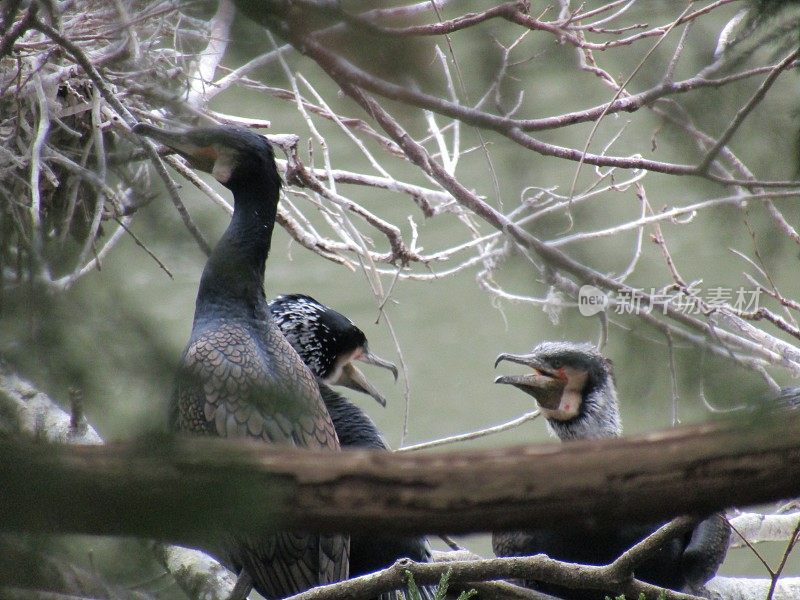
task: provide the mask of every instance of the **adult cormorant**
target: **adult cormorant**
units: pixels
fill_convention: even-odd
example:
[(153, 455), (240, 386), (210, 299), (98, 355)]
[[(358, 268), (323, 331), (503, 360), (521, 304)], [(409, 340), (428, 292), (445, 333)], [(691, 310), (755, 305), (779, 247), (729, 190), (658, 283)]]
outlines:
[[(562, 441), (619, 437), (622, 431), (612, 364), (590, 344), (577, 344), (566, 342), (542, 342), (527, 355), (499, 354), (495, 365), (504, 360), (525, 365), (532, 369), (531, 374), (498, 376), (494, 383), (510, 384), (533, 396), (539, 405), (551, 431)], [(493, 549), (498, 556), (526, 556), (543, 552), (552, 558), (577, 563), (600, 565), (607, 564), (662, 525), (609, 527), (598, 524), (593, 528), (572, 523), (559, 523), (553, 529), (497, 533), (493, 534)], [(635, 578), (674, 590), (697, 589), (714, 576), (726, 555), (731, 530), (723, 515), (715, 514), (698, 524), (694, 530), (665, 544), (655, 556), (635, 568)], [(537, 588), (569, 600), (595, 600), (604, 596), (600, 591), (573, 590), (536, 583)]]
[[(231, 222), (206, 263), (200, 283), (190, 339), (181, 359), (178, 378), (170, 410), (170, 427), (188, 433), (254, 439), (267, 442), (335, 451), (340, 449), (336, 434), (314, 378), (271, 318), (264, 292), (264, 269), (270, 247), (281, 183), (270, 144), (263, 136), (239, 127), (225, 126), (192, 129), (175, 133), (140, 124), (133, 128), (134, 133), (152, 138), (186, 158), (194, 168), (210, 173), (234, 194), (234, 210)], [(226, 542), (229, 562), (243, 566), (254, 580), (254, 587), (269, 600), (296, 594), (312, 587), (345, 579), (348, 574), (348, 537), (344, 535), (321, 535), (286, 531), (275, 535), (237, 535)]]
[[(328, 385), (341, 385), (368, 394), (384, 406), (386, 401), (353, 363), (357, 360), (391, 370), (396, 380), (397, 370), (395, 366), (370, 352), (365, 334), (349, 319), (342, 314), (306, 295), (292, 294), (279, 296), (271, 301), (269, 306), (273, 316), (286, 338), (318, 379), (323, 399), (330, 414), (342, 448), (355, 448), (389, 450), (388, 446), (376, 425), (361, 409)], [(399, 558), (409, 558), (418, 562), (431, 561), (431, 549), (425, 537), (377, 534), (352, 534), (350, 542), (350, 577), (372, 573), (390, 566)], [(422, 598), (433, 598), (432, 588), (421, 587)]]
[[(354, 364), (356, 360), (391, 370), (396, 381), (398, 375), (396, 366), (370, 353), (366, 336), (349, 318), (308, 296), (301, 294), (284, 294), (268, 302), (271, 313), (286, 338), (315, 376), (325, 384), (344, 386), (370, 395), (384, 407), (387, 401)], [(338, 435), (339, 428), (334, 419)], [(345, 445), (339, 435), (341, 445)]]

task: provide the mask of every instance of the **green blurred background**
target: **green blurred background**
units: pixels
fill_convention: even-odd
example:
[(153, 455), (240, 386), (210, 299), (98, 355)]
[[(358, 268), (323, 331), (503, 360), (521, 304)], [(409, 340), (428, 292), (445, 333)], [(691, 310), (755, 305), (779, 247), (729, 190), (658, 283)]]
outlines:
[[(84, 389), (87, 418), (107, 440), (127, 439), (163, 427), (174, 369), (190, 331), (196, 290), (205, 259), (162, 190), (156, 200), (138, 214), (132, 229), (173, 273), (172, 280), (127, 236), (101, 266), (64, 294), (54, 295), (27, 288), (5, 293), (0, 316), (0, 356), (43, 389), (65, 402), (71, 385)], [(531, 399), (512, 388), (495, 386), (493, 362), (499, 352), (522, 352), (544, 339), (597, 340), (601, 331), (597, 319), (583, 317), (573, 308), (565, 308), (556, 323), (537, 305), (498, 300), (478, 287), (474, 269), (428, 282), (397, 281), (387, 308), (403, 353), (410, 392), (408, 434), (403, 440), (403, 383), (393, 384), (388, 373), (368, 368), (367, 374), (390, 401), (384, 410), (366, 396), (349, 395), (370, 413), (394, 447), (500, 424), (533, 408)], [(779, 233), (761, 205), (754, 201), (746, 209), (728, 207), (700, 213), (688, 224), (661, 224), (679, 270), (686, 280), (702, 279), (701, 287), (753, 288), (741, 274), (754, 271), (730, 249), (754, 256), (754, 241), (779, 290), (787, 297), (799, 299), (798, 246)], [(299, 247), (277, 228), (266, 276), (267, 297), (288, 292), (305, 292), (352, 318), (365, 331), (374, 352), (399, 364), (400, 360), (385, 322), (376, 323), (379, 307), (362, 272), (350, 272)], [(666, 339), (628, 317), (614, 318), (606, 353), (615, 362), (625, 430), (629, 434), (672, 425), (672, 392)], [(518, 116), (541, 117), (586, 108), (607, 100), (614, 94), (593, 75), (576, 70), (574, 50), (543, 33), (531, 33), (514, 56), (521, 62), (503, 89), (501, 104), (512, 106), (520, 89), (526, 93)], [(456, 174), (462, 183), (486, 196), (488, 202), (506, 213), (518, 205), (522, 189), (533, 185), (567, 194), (577, 165), (525, 151), (492, 132), (483, 132), (500, 182), (500, 198), (494, 192), (485, 155), (479, 150), (462, 155)], [(795, 73), (784, 75), (730, 143), (733, 150), (760, 179), (789, 179), (794, 175), (798, 81)], [(738, 367), (683, 344), (676, 344), (678, 415), (682, 424), (716, 418), (702, 403), (701, 394), (721, 410), (769, 393), (762, 380)], [(686, 138), (645, 110), (605, 117), (590, 149), (597, 152), (617, 131), (624, 131), (609, 152), (686, 163), (698, 160), (697, 150)], [(406, 216), (413, 215), (426, 253), (465, 241), (466, 230), (452, 214), (427, 220), (407, 197), (369, 189), (341, 186), (339, 191), (410, 234)], [(497, 40), (508, 45), (521, 30), (503, 21), (493, 21), (450, 36), (471, 103), (481, 96), (500, 61)], [(222, 112), (271, 120), (271, 133), (294, 133), (308, 139), (308, 128), (292, 103), (238, 86), (217, 97), (210, 106)], [(698, 90), (677, 98), (699, 129), (719, 134), (762, 78), (756, 78), (713, 90)], [(701, 179), (650, 174), (642, 180), (654, 210), (726, 195), (726, 190)], [(598, 229), (637, 217), (641, 208), (632, 189), (608, 194), (574, 208), (575, 231)], [(95, 564), (110, 566), (128, 581), (153, 567), (138, 550), (140, 543), (82, 539), (72, 550), (80, 560), (87, 560), (87, 543)], [(709, 62), (720, 30), (739, 8), (736, 2), (695, 23), (675, 77), (686, 78)], [(573, 256), (602, 271), (622, 273), (634, 254), (636, 231), (564, 248)], [(287, 57), (290, 67), (303, 73), (339, 114), (368, 118), (309, 60), (291, 52)], [(215, 242), (228, 223), (228, 215), (184, 182), (182, 197), (204, 236)], [(238, 18), (224, 65), (233, 68), (269, 48), (262, 28)], [(548, 292), (524, 259), (515, 256), (502, 267), (497, 280), (510, 293), (544, 297)], [(663, 258), (645, 230), (641, 261), (628, 283), (647, 290), (670, 282)], [(334, 167), (372, 173), (362, 154), (327, 121), (314, 119), (329, 144)], [(452, 447), (491, 447), (551, 441), (542, 419), (506, 432)], [(654, 42), (646, 41), (621, 49), (596, 52), (597, 60), (619, 81), (625, 80)], [(658, 48), (628, 86), (634, 93), (658, 82), (679, 38), (675, 33)], [(428, 39), (414, 52), (419, 62), (405, 66), (436, 93), (443, 79)], [(640, 1), (625, 21), (663, 23), (679, 14), (678, 2)], [(544, 141), (582, 149), (592, 124), (538, 133)], [(767, 575), (750, 551), (733, 551), (723, 574)], [(563, 214), (537, 222), (531, 232), (543, 239), (553, 239), (567, 231), (568, 219)], [(425, 124), (420, 112), (388, 103), (414, 136), (424, 136)], [(271, 87), (288, 86), (280, 66), (272, 63), (251, 77)], [(414, 168), (392, 157), (385, 166), (400, 179), (427, 185)], [(792, 225), (800, 225), (800, 212), (795, 198), (776, 202)], [(445, 18), (482, 6), (476, 2), (459, 2), (443, 10)], [(489, 555), (487, 536), (464, 540), (471, 549)], [(310, 203), (293, 199), (313, 223), (325, 226)], [(584, 166), (576, 189), (581, 190), (594, 180), (592, 167)], [(462, 148), (477, 144), (476, 130), (463, 126)], [(775, 48), (766, 47), (756, 54), (761, 63), (769, 63)], [(765, 553), (775, 562), (783, 548), (774, 544)], [(773, 373), (780, 385), (792, 385), (785, 372)], [(797, 574), (800, 562), (792, 560), (786, 574)], [(375, 234), (378, 249), (386, 250), (386, 242)], [(452, 266), (431, 264), (430, 273)]]

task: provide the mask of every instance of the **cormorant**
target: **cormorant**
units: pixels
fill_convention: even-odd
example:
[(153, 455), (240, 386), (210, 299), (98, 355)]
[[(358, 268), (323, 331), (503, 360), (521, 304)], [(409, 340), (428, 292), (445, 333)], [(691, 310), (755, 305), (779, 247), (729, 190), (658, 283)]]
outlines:
[[(155, 139), (187, 159), (194, 168), (210, 173), (234, 194), (234, 210), (231, 223), (208, 259), (199, 286), (191, 335), (182, 357), (170, 411), (170, 428), (187, 433), (253, 439), (271, 443), (337, 451), (339, 446), (333, 424), (323, 402), (316, 381), (271, 317), (264, 292), (264, 270), (270, 247), (281, 183), (270, 143), (262, 136), (241, 127), (225, 126), (192, 129), (182, 132), (167, 131), (139, 123), (133, 129), (134, 133)], [(254, 580), (254, 587), (269, 600), (295, 594), (316, 586), (348, 578), (348, 537), (344, 535), (321, 535), (298, 532), (284, 532), (274, 535), (238, 534), (226, 541), (227, 561), (244, 567)]]
[[(497, 377), (495, 383), (511, 384), (534, 397), (547, 421), (549, 429), (562, 441), (619, 437), (622, 431), (612, 364), (590, 344), (577, 344), (566, 342), (543, 342), (525, 355), (499, 354), (495, 366), (504, 360), (529, 366), (533, 373)], [(543, 552), (552, 558), (569, 562), (598, 565), (606, 565), (664, 524), (605, 527), (600, 523), (595, 528), (571, 523), (560, 523), (552, 528), (541, 530), (493, 533), (493, 549), (498, 556), (527, 556)], [(699, 523), (694, 530), (679, 538), (674, 538), (653, 557), (635, 569), (635, 578), (673, 590), (698, 589), (715, 575), (726, 554), (730, 536), (730, 527), (722, 514), (715, 514)], [(604, 596), (600, 591), (574, 590), (536, 583), (533, 587), (569, 600), (595, 600)]]
[[(383, 407), (387, 401), (352, 362), (356, 360), (391, 370), (396, 381), (398, 375), (396, 366), (370, 353), (366, 335), (347, 317), (309, 296), (301, 294), (284, 294), (269, 301), (269, 309), (284, 335), (303, 361), (317, 378), (328, 385), (339, 385), (371, 395)], [(345, 445), (340, 434), (340, 444)], [(339, 434), (339, 426), (333, 421)]]
[[(370, 352), (365, 334), (349, 319), (342, 314), (306, 295), (292, 294), (279, 296), (271, 301), (269, 306), (273, 316), (286, 338), (318, 379), (323, 399), (330, 414), (343, 449), (354, 448), (390, 450), (376, 425), (361, 409), (328, 385), (341, 385), (370, 395), (383, 406), (386, 402), (382, 395), (372, 386), (353, 362), (357, 360), (391, 370), (396, 380), (398, 371), (395, 366)], [(418, 562), (431, 561), (431, 549), (425, 537), (378, 534), (352, 534), (350, 542), (350, 576), (354, 577), (375, 572), (388, 567), (401, 558), (409, 558)], [(432, 588), (421, 587), (422, 598), (433, 598)]]

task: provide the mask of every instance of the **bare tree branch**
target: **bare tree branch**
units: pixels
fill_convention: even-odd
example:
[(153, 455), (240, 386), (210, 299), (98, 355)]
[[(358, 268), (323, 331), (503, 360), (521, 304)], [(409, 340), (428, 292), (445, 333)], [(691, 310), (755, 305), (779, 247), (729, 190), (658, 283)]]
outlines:
[[(0, 529), (143, 535), (190, 542), (214, 536), (216, 531), (251, 527), (362, 531), (379, 527), (386, 531), (450, 533), (544, 526), (556, 519), (650, 522), (685, 513), (706, 514), (730, 505), (745, 505), (798, 495), (799, 415), (760, 420), (758, 428), (728, 423), (674, 429), (625, 439), (438, 455), (353, 452), (334, 454), (271, 448), (219, 440), (171, 440), (89, 447), (34, 446), (0, 441), (0, 452), (9, 459), (0, 464), (0, 482), (10, 494), (2, 499)], [(182, 498), (206, 499), (189, 514), (180, 509)], [(66, 496), (75, 500), (57, 510), (51, 503)], [(120, 509), (131, 502), (140, 508), (135, 514)], [(570, 478), (549, 478), (552, 472), (571, 472)], [(475, 487), (475, 481), (492, 483)]]

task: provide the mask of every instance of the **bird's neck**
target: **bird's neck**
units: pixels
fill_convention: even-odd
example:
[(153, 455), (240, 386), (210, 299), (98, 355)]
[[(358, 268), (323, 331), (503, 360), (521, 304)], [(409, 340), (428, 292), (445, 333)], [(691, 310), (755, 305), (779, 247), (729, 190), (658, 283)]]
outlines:
[(320, 379), (317, 378), (323, 400), (333, 419), (334, 413), (340, 419), (347, 419), (350, 415), (359, 411), (359, 409), (341, 394), (331, 388)]
[(583, 440), (613, 438), (623, 435), (616, 391), (613, 386), (603, 385), (589, 392), (583, 400), (579, 414), (572, 419), (566, 421), (552, 420), (548, 419), (549, 427), (561, 441), (573, 440)]
[(366, 413), (348, 399), (318, 379), (321, 396), (330, 415), (339, 440), (342, 447), (355, 448), (382, 449), (386, 451), (389, 447), (375, 424)]
[(269, 253), (277, 209), (279, 189), (268, 182), (251, 182), (234, 190), (234, 212), (230, 223), (208, 260), (202, 275), (196, 303), (196, 319), (208, 313), (247, 317), (255, 316), (260, 318), (267, 306), (264, 291), (264, 276), (265, 264)]

